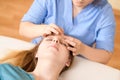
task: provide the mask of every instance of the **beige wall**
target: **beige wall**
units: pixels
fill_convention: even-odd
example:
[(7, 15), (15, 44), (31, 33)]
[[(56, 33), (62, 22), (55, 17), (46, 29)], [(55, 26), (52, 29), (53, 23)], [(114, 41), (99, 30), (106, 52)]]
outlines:
[(120, 10), (120, 0), (108, 0), (113, 7), (115, 9), (116, 9)]

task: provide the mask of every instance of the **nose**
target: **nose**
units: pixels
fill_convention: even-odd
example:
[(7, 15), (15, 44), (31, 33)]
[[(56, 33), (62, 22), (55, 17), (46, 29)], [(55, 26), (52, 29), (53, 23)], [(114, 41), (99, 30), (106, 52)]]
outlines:
[(59, 43), (59, 39), (58, 38), (54, 38), (52, 41), (56, 43)]

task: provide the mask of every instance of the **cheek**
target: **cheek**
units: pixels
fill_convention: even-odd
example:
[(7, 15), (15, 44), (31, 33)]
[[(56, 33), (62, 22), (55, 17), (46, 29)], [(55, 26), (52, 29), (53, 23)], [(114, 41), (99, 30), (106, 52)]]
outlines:
[(39, 47), (40, 49), (45, 50), (46, 50), (46, 49), (50, 43), (46, 42), (42, 42)]
[(69, 50), (68, 52), (67, 48), (62, 48), (62, 50), (60, 50), (60, 52), (61, 56), (65, 59), (68, 59), (69, 54)]
[(45, 44), (41, 44), (38, 49), (37, 53), (43, 53), (47, 50), (47, 46), (49, 45)]

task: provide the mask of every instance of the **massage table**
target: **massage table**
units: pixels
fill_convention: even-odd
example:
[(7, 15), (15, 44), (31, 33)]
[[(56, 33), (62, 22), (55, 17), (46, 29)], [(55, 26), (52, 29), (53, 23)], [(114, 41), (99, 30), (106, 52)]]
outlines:
[[(73, 63), (70, 69), (69, 69), (62, 74), (59, 78), (59, 80), (120, 80), (120, 70), (114, 68), (103, 64), (88, 60), (82, 57), (75, 56)], [(36, 45), (29, 42), (18, 39), (11, 37), (0, 35), (0, 59), (2, 59), (5, 55), (9, 54), (9, 51), (14, 50), (26, 50), (34, 47)]]

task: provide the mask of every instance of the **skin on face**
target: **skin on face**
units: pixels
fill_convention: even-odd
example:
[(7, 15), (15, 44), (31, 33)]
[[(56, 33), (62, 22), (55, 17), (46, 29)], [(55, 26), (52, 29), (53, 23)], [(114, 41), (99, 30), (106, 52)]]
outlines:
[(85, 7), (94, 1), (95, 0), (72, 0), (74, 6), (79, 7)]
[(39, 46), (37, 54), (37, 57), (40, 58), (48, 59), (53, 60), (57, 62), (57, 61), (62, 64), (66, 64), (64, 63), (68, 62), (69, 54), (69, 50), (67, 49), (63, 39), (62, 36), (57, 36), (59, 35), (55, 36), (49, 36), (45, 37)]

